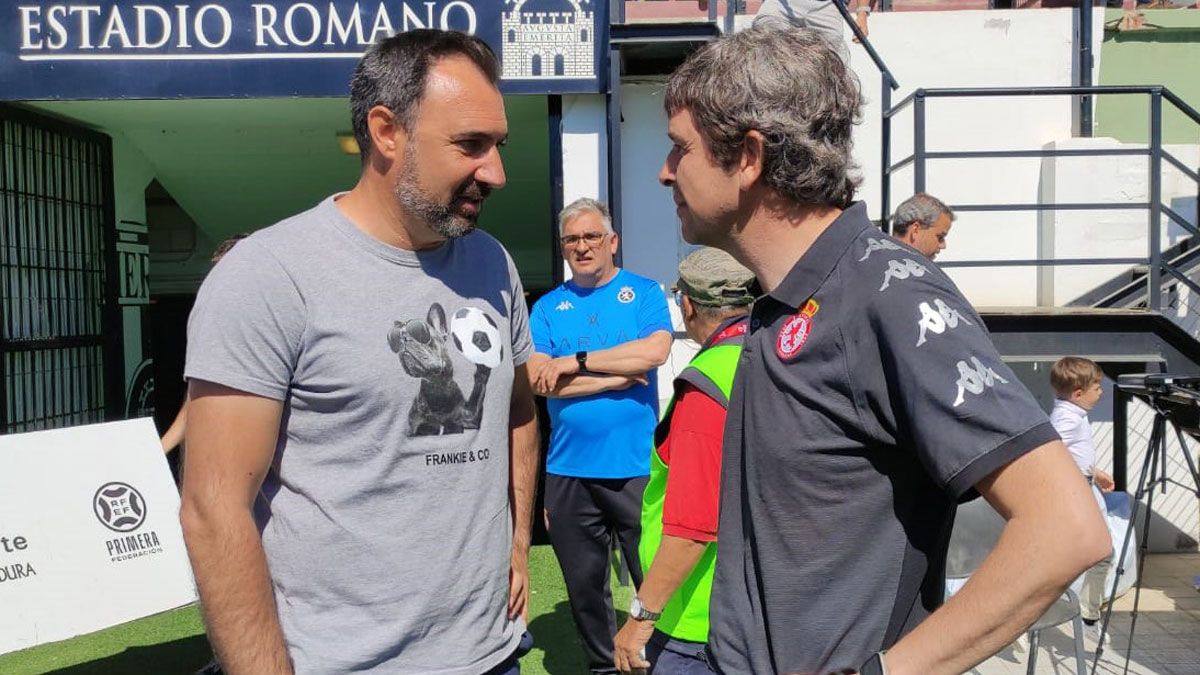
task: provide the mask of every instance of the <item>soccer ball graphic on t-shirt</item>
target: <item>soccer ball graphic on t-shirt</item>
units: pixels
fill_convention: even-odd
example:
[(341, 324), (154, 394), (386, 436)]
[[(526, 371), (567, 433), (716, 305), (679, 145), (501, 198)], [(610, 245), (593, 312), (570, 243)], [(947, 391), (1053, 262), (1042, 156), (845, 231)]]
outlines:
[[(388, 334), (388, 345), (398, 357), (404, 373), (421, 381), (408, 414), (408, 436), (456, 434), (468, 429), (480, 429), (486, 386), (492, 369), (500, 364), (503, 356), (503, 347), (496, 321), (479, 308), (464, 308), (457, 311), (448, 329), (445, 310), (439, 303), (432, 303), (425, 318), (394, 322)], [(449, 343), (475, 367), (472, 390), (467, 398), (454, 378), (454, 364)]]
[(499, 365), (503, 356), (503, 348), (498, 327), (495, 321), (483, 311), (474, 307), (465, 307), (456, 311), (450, 322), (450, 333), (453, 344), (458, 351), (474, 364), (494, 368)]

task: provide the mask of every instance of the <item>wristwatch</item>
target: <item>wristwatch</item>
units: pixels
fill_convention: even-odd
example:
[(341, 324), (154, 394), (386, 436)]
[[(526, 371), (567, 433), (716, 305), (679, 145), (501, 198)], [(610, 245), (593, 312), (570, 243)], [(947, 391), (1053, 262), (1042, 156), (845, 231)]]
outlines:
[(872, 655), (858, 670), (859, 675), (889, 675), (884, 661), (885, 651), (881, 651)]
[(575, 355), (576, 360), (579, 366), (580, 372), (587, 371), (587, 351), (578, 351)]
[(632, 600), (629, 612), (630, 618), (640, 621), (657, 621), (661, 616), (661, 612), (654, 612), (650, 611), (643, 606), (639, 598), (635, 595)]

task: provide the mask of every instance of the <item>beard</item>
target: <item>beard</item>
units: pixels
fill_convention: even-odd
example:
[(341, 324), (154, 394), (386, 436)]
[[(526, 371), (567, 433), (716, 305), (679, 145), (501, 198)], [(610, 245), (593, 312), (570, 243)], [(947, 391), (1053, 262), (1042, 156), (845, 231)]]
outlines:
[(448, 201), (442, 202), (421, 186), (417, 174), (417, 164), (414, 147), (410, 144), (405, 155), (405, 165), (397, 178), (393, 189), (399, 204), (408, 212), (427, 223), (434, 232), (448, 239), (460, 237), (471, 233), (477, 227), (478, 213), (459, 212), (454, 208), (461, 201), (472, 200), (481, 206), (492, 188), (470, 178), (455, 189)]

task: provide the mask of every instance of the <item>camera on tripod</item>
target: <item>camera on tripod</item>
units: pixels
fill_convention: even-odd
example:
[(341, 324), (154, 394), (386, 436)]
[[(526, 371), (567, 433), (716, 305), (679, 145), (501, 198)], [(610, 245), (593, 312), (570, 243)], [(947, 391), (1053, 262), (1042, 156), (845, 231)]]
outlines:
[[(1195, 439), (1200, 439), (1200, 376), (1179, 376), (1161, 373), (1119, 375), (1116, 387), (1124, 393), (1140, 399), (1154, 411), (1154, 419), (1136, 490), (1133, 495), (1132, 512), (1123, 540), (1115, 558), (1118, 562), (1112, 593), (1114, 593), (1124, 569), (1121, 564), (1137, 523), (1141, 502), (1145, 499), (1145, 527), (1138, 556), (1137, 575), (1126, 656), (1123, 672), (1128, 673), (1138, 615), (1144, 567), (1150, 533), (1150, 516), (1153, 511), (1153, 500), (1156, 487), (1164, 491), (1169, 484), (1183, 488), (1200, 498), (1200, 478), (1184, 437), (1185, 433)], [(1188, 485), (1174, 480), (1167, 475), (1169, 426), (1174, 428), (1192, 484)], [(1107, 632), (1113, 610), (1113, 598), (1110, 594), (1101, 629), (1101, 636), (1091, 673), (1095, 675), (1103, 652), (1103, 637)]]
[(1176, 428), (1196, 439), (1200, 439), (1200, 376), (1179, 376), (1162, 373), (1120, 374), (1116, 385), (1119, 389), (1144, 401), (1157, 411), (1161, 411)]

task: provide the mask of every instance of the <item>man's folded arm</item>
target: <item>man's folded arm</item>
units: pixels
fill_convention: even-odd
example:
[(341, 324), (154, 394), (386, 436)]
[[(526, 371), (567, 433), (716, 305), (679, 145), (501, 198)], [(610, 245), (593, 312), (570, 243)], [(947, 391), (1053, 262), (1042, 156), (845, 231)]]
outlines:
[(665, 330), (658, 330), (645, 337), (602, 350), (588, 353), (587, 366), (590, 372), (614, 375), (637, 376), (643, 375), (665, 363), (669, 357), (673, 339), (672, 333)]
[[(563, 375), (558, 378), (553, 391), (538, 393), (551, 398), (574, 398), (612, 391), (616, 391), (625, 389), (632, 385), (645, 382), (645, 377), (600, 374), (590, 372), (573, 375)], [(536, 352), (529, 357), (528, 366), (532, 373), (552, 359), (547, 355)]]

